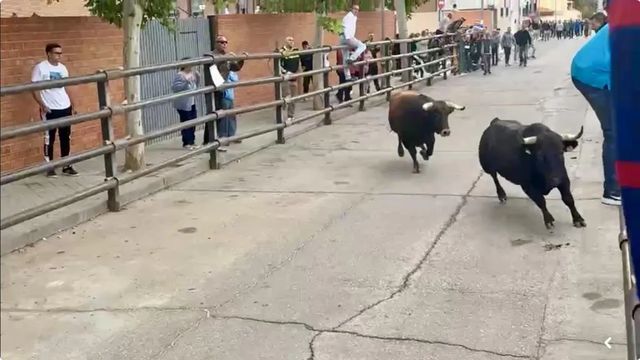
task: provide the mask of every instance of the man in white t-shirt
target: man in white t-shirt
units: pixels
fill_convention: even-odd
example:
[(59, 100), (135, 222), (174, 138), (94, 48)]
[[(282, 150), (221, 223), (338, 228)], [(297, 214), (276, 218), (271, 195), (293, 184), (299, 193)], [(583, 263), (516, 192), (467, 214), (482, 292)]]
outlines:
[[(45, 121), (70, 116), (75, 113), (72, 100), (66, 91), (64, 87), (48, 89), (33, 92), (33, 97), (38, 104)], [(62, 55), (62, 48), (59, 44), (51, 43), (46, 45), (47, 60), (42, 61), (35, 66), (32, 73), (32, 82), (51, 80), (56, 80), (69, 77), (68, 69), (60, 62)], [(64, 126), (59, 128), (60, 149), (61, 157), (65, 157), (69, 155), (70, 151), (70, 140), (71, 126)], [(54, 128), (45, 132), (45, 142), (44, 146), (45, 160), (49, 161), (53, 160), (55, 136), (58, 128)], [(74, 168), (69, 165), (62, 169), (63, 174), (72, 176), (78, 174)], [(54, 169), (47, 172), (47, 176), (55, 177), (56, 173)]]
[[(350, 48), (342, 50), (342, 56), (345, 65), (349, 65), (357, 60), (366, 49), (366, 45), (355, 37), (356, 31), (357, 15), (359, 11), (359, 5), (354, 4), (349, 12), (343, 17), (342, 24), (342, 32), (339, 34), (340, 38), (340, 45), (346, 45)], [(346, 81), (351, 81), (351, 75), (349, 66), (344, 66), (344, 72)], [(352, 53), (349, 51), (355, 49)]]

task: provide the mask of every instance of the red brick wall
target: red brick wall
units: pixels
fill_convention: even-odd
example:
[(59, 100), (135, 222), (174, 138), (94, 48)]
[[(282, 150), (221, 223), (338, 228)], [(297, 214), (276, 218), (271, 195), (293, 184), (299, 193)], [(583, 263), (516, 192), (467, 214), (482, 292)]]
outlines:
[[(59, 42), (63, 48), (63, 62), (68, 68), (71, 75), (90, 74), (101, 68), (113, 68), (122, 65), (122, 31), (93, 17), (31, 17), (27, 18), (0, 18), (1, 67), (0, 80), (1, 86), (29, 82), (33, 66), (45, 58), (44, 49), (47, 42)], [(313, 44), (314, 28), (314, 15), (309, 13), (277, 14), (226, 15), (219, 17), (219, 32), (225, 34), (230, 42), (230, 49), (235, 52), (268, 52), (273, 50), (277, 41), (281, 44), (286, 35), (293, 35), (298, 45), (305, 39)], [(43, 134), (28, 136), (2, 142), (0, 149), (1, 158), (0, 169), (5, 172), (33, 165), (43, 161)], [(1, 97), (1, 128), (39, 121), (38, 108), (30, 94)], [(72, 154), (98, 146), (101, 141), (100, 123), (96, 121), (72, 126)], [(97, 110), (97, 96), (94, 84), (66, 88), (76, 102), (79, 113)], [(273, 84), (237, 89), (238, 106), (273, 100)], [(378, 39), (381, 31), (380, 12), (360, 12), (357, 36), (363, 40), (369, 32), (374, 32)], [(247, 61), (239, 75), (242, 80), (268, 76), (272, 76), (272, 65), (265, 60)], [(392, 37), (395, 31), (395, 22), (393, 11), (385, 13), (385, 36)], [(122, 81), (114, 81), (111, 85), (112, 102), (124, 99)], [(124, 121), (119, 117), (116, 121), (116, 137), (124, 135)], [(325, 44), (338, 44), (338, 39), (335, 34), (325, 33)], [(56, 140), (56, 159), (59, 155), (59, 140)], [(331, 83), (337, 83), (337, 76), (332, 72)], [(330, 57), (331, 64), (335, 64), (335, 52)], [(344, 14), (334, 14), (337, 19)]]
[[(0, 79), (1, 86), (30, 82), (31, 72), (36, 63), (47, 58), (44, 49), (47, 42), (59, 42), (63, 48), (63, 61), (72, 76), (92, 73), (101, 68), (113, 68), (122, 65), (122, 34), (120, 30), (93, 17), (69, 17), (61, 18), (40, 17), (0, 19), (1, 66)], [(43, 161), (43, 134), (34, 134), (29, 136), (3, 141), (0, 147), (1, 160), (0, 165), (2, 172), (26, 167)], [(1, 128), (39, 121), (40, 117), (38, 107), (29, 93), (2, 97), (0, 101)], [(95, 147), (101, 143), (100, 122), (98, 120), (72, 126), (72, 154)], [(66, 88), (74, 100), (79, 113), (98, 110), (96, 85), (88, 84)], [(113, 101), (122, 101), (123, 97), (122, 81), (115, 81), (109, 86)], [(120, 119), (116, 119), (116, 134), (121, 137), (124, 132), (124, 122)], [(59, 155), (59, 139), (56, 139), (56, 159)]]
[[(311, 13), (295, 13), (291, 14), (254, 14), (226, 15), (218, 17), (218, 33), (226, 36), (229, 41), (229, 50), (239, 54), (243, 51), (252, 52), (270, 52), (274, 50), (277, 41), (281, 47), (286, 36), (290, 35), (294, 37), (297, 46), (301, 47), (302, 40), (306, 40), (313, 45), (315, 29), (315, 15)], [(236, 92), (236, 106), (240, 106), (274, 100), (273, 84), (239, 88)], [(357, 35), (358, 39), (364, 40), (369, 32), (373, 32), (378, 40), (380, 39), (381, 23), (381, 17), (379, 12), (362, 12), (358, 14)], [(239, 74), (241, 80), (253, 79), (263, 77), (273, 76), (273, 63), (266, 60), (252, 60), (246, 62)], [(395, 20), (393, 12), (387, 10), (385, 18), (385, 37), (393, 38), (395, 31)], [(338, 44), (338, 36), (325, 31), (323, 43), (331, 45)], [(329, 75), (332, 84), (337, 83), (337, 76), (334, 72)], [(336, 65), (335, 51), (329, 58), (330, 64)], [(331, 15), (336, 18), (341, 18), (343, 13)]]

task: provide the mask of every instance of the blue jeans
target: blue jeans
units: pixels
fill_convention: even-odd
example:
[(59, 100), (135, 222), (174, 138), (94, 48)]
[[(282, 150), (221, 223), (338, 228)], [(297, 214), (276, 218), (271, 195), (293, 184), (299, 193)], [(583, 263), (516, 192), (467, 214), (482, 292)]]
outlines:
[[(219, 119), (216, 123), (216, 129), (218, 137), (230, 137), (235, 135), (237, 126), (236, 115), (231, 115)], [(221, 109), (233, 109), (234, 105), (233, 100), (223, 98), (221, 102)]]
[[(181, 130), (182, 142), (183, 146), (195, 145), (195, 127), (191, 127)], [(197, 116), (197, 111), (195, 105), (193, 105), (189, 111), (183, 110), (177, 110), (180, 118), (180, 123), (195, 119)]]
[(574, 85), (578, 89), (588, 102), (594, 111), (600, 123), (604, 139), (602, 146), (602, 160), (604, 169), (604, 196), (620, 196), (620, 187), (617, 178), (615, 168), (616, 153), (615, 124), (612, 119), (611, 92), (607, 89), (601, 89), (595, 88), (583, 83), (576, 79), (572, 78)]

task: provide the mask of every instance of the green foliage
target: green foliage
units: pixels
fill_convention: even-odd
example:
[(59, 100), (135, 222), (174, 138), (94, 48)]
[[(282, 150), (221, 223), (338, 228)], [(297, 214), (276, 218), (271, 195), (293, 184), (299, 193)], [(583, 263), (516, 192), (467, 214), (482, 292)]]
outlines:
[[(310, 12), (315, 11), (319, 13), (326, 13), (347, 11), (352, 4), (352, 0), (264, 0), (261, 5), (265, 13), (275, 13)], [(361, 11), (374, 11), (379, 10), (379, 6), (380, 0), (358, 0)], [(423, 4), (433, 0), (405, 0), (405, 4), (408, 17), (414, 9)], [(386, 9), (394, 10), (394, 0), (384, 0)]]
[[(151, 20), (156, 19), (166, 27), (173, 29), (175, 24), (173, 18), (175, 7), (175, 0), (139, 0), (143, 10), (142, 27)], [(86, 6), (92, 15), (97, 16), (110, 23), (114, 24), (119, 27), (122, 27), (123, 13), (123, 2), (126, 0), (86, 0), (85, 8)]]

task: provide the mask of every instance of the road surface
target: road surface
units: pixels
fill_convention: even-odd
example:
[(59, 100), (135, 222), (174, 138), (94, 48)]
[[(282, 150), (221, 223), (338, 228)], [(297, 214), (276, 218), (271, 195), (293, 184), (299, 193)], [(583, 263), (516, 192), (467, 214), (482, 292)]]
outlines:
[[(414, 175), (409, 156), (397, 158), (395, 136), (388, 130), (385, 107), (372, 108), (259, 153), (227, 167), (196, 178), (131, 205), (121, 212), (107, 214), (19, 252), (2, 257), (2, 359), (27, 359), (350, 359), (466, 359), (471, 360), (516, 359), (621, 359), (626, 354), (616, 209), (601, 204), (600, 128), (594, 116), (570, 82), (568, 72), (571, 56), (585, 40), (559, 40), (538, 46), (537, 58), (526, 68), (497, 66), (489, 77), (477, 72), (422, 89), (427, 94), (466, 105), (467, 110), (451, 115), (452, 137), (437, 138), (435, 155)], [(576, 229), (557, 192), (551, 194), (548, 207), (557, 220), (555, 231), (546, 231), (539, 211), (520, 189), (503, 182), (510, 201), (500, 206), (490, 177), (482, 174), (477, 158), (478, 141), (482, 131), (495, 116), (527, 122), (542, 121), (559, 132), (577, 132), (582, 124), (586, 131), (580, 147), (566, 157), (577, 205), (589, 227)], [(612, 349), (603, 345), (610, 336)]]

